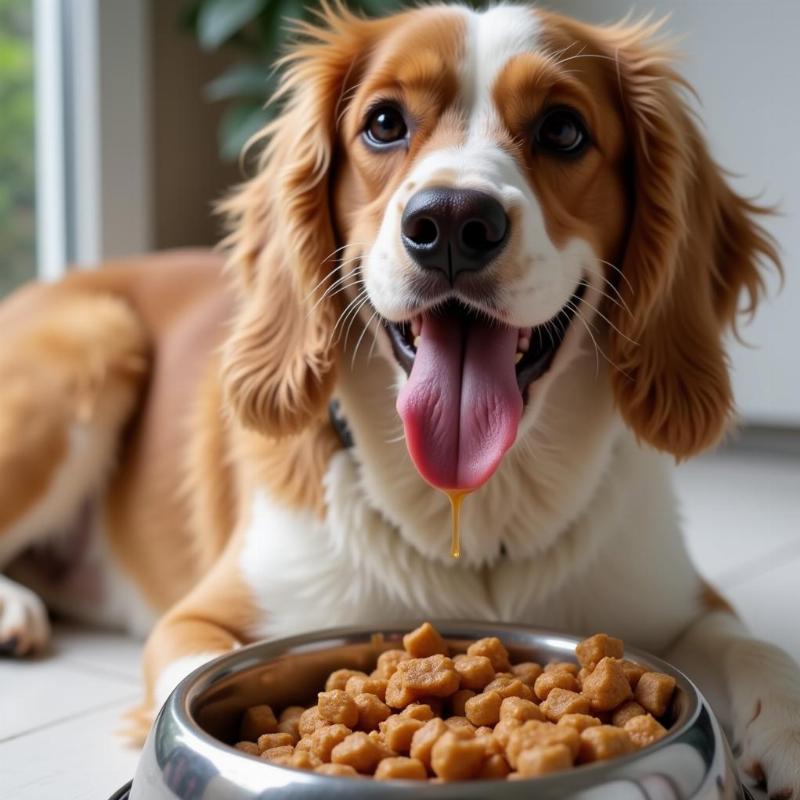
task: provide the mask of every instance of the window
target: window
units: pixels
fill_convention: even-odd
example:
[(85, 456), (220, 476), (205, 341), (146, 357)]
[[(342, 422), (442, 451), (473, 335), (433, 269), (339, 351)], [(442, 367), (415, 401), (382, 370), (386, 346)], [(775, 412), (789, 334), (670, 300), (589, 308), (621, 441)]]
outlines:
[(29, 0), (0, 0), (0, 127), (0, 295), (4, 295), (23, 282), (37, 275), (35, 186), (34, 59), (32, 4)]

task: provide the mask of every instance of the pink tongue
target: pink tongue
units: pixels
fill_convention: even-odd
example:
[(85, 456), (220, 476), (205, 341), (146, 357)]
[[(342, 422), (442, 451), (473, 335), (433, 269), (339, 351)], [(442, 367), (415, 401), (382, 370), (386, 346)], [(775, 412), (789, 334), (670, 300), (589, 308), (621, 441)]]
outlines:
[(449, 314), (444, 316), (425, 315), (411, 373), (398, 398), (397, 409), (403, 423), (409, 452), (421, 476), (438, 488), (469, 490), (477, 488), (488, 480), (515, 439), (523, 405), (515, 374), (515, 358), (518, 330), (485, 321), (467, 321), (461, 315)]

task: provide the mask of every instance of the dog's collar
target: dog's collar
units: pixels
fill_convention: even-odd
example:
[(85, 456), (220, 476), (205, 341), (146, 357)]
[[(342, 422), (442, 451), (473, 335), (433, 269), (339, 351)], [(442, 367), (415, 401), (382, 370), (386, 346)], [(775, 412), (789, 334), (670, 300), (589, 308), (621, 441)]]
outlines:
[(334, 399), (329, 404), (329, 416), (331, 424), (340, 441), (344, 448), (348, 449), (353, 447), (354, 442), (352, 433), (341, 411), (341, 407), (339, 401)]

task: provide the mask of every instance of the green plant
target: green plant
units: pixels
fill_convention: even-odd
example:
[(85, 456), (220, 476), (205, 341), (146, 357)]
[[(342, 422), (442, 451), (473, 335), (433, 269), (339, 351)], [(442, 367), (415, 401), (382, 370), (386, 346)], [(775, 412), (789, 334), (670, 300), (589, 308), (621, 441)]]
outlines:
[(27, 0), (0, 0), (0, 296), (34, 276), (36, 269), (35, 170), (34, 163), (34, 101), (31, 3)]
[[(246, 141), (269, 120), (273, 110), (265, 107), (266, 100), (275, 89), (277, 78), (272, 64), (289, 38), (289, 20), (311, 19), (317, 3), (306, 4), (301, 0), (194, 0), (186, 6), (185, 21), (205, 51), (214, 51), (224, 47), (239, 52), (238, 61), (204, 88), (209, 101), (224, 101), (228, 103), (220, 124), (219, 133), (220, 155), (227, 160), (237, 159)], [(398, 0), (347, 0), (351, 10), (369, 15), (383, 14), (399, 5)]]

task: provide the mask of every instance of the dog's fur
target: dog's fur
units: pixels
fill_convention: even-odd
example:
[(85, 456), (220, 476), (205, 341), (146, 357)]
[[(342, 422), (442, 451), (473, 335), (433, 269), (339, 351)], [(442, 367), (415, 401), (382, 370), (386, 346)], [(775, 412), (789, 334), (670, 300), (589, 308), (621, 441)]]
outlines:
[[(229, 280), (217, 255), (200, 252), (171, 253), (72, 274), (57, 285), (29, 285), (0, 306), (0, 567), (0, 636), (20, 654), (46, 645), (46, 608), (149, 635), (145, 656), (146, 716), (192, 666), (247, 641), (338, 624), (435, 617), (517, 621), (585, 633), (605, 630), (682, 665), (706, 692), (739, 746), (744, 767), (765, 775), (771, 791), (800, 792), (800, 672), (781, 650), (750, 638), (725, 603), (702, 582), (687, 556), (667, 465), (716, 443), (730, 424), (732, 398), (722, 339), (744, 300), (752, 312), (763, 289), (758, 260), (778, 261), (773, 244), (755, 220), (763, 210), (733, 192), (708, 154), (655, 25), (592, 27), (534, 9), (501, 5), (479, 15), (459, 7), (429, 7), (375, 22), (326, 8), (319, 26), (307, 27), (285, 66), (283, 114), (268, 128), (258, 174), (227, 200)], [(421, 479), (408, 456), (394, 405), (403, 378), (378, 319), (406, 320), (413, 314), (415, 266), (399, 247), (399, 216), (415, 188), (442, 183), (483, 189), (501, 198), (515, 226), (509, 244), (491, 268), (499, 303), (512, 326), (544, 324), (567, 301), (579, 275), (589, 283), (586, 295), (550, 370), (531, 386), (518, 437), (495, 475), (465, 503), (463, 557), (455, 564), (448, 555), (449, 501)], [(525, 126), (545, 104), (577, 105), (593, 130), (593, 145), (579, 161), (565, 164), (533, 152), (525, 140)], [(364, 110), (377, 95), (409, 106), (416, 122), (410, 149), (375, 155), (360, 142)], [(344, 448), (327, 418), (330, 398), (338, 399), (355, 444)]]

